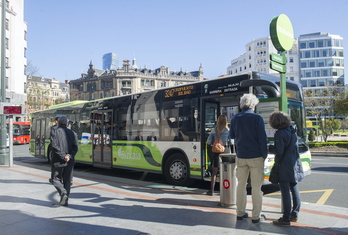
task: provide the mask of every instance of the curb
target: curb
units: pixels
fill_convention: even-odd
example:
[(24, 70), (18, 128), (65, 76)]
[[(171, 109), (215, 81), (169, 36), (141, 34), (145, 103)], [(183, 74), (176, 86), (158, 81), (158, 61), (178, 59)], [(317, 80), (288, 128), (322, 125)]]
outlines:
[(321, 151), (314, 151), (316, 152), (311, 152), (311, 155), (314, 156), (329, 156), (344, 157), (348, 157), (348, 152), (337, 152)]

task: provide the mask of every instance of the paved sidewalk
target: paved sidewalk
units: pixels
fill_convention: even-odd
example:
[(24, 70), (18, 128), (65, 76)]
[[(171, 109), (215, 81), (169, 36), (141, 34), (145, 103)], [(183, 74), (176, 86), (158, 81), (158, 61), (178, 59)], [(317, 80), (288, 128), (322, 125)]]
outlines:
[[(253, 224), (250, 218), (240, 221), (236, 220), (235, 209), (222, 208), (219, 204), (219, 196), (211, 197), (204, 194), (204, 190), (155, 184), (115, 177), (96, 175), (85, 172), (76, 172), (69, 202), (69, 207), (58, 207), (59, 197), (53, 186), (48, 183), (49, 173), (46, 168), (33, 168), (23, 163), (15, 163), (12, 168), (0, 166), (0, 235), (48, 234), (52, 235), (59, 234), (98, 234), (102, 235), (111, 234), (230, 234), (348, 234), (348, 209), (307, 203), (303, 203), (298, 223), (294, 223), (288, 227), (278, 227), (273, 225), (271, 221), (280, 217), (280, 200), (264, 197), (263, 210), (266, 219), (257, 224)], [(247, 207), (250, 215), (251, 204), (249, 199)]]

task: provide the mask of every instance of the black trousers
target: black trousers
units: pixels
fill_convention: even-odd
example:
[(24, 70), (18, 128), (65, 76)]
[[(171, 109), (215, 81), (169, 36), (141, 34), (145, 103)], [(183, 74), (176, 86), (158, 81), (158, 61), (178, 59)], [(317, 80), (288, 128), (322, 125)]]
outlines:
[(63, 167), (56, 167), (52, 165), (52, 170), (51, 175), (54, 187), (55, 187), (60, 195), (65, 194), (69, 196), (70, 192), (71, 184), (73, 175), (74, 161), (73, 162), (72, 160), (68, 162), (67, 166)]

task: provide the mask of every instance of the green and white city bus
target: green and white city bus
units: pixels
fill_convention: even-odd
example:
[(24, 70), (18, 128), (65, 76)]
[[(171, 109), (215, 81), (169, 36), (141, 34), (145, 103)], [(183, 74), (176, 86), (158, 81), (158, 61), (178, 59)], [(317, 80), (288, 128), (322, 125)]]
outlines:
[[(49, 146), (49, 139), (50, 131), (56, 117), (63, 116), (69, 118), (69, 127), (77, 133), (79, 141), (79, 150), (75, 158), (77, 163), (91, 164), (96, 167), (133, 169), (148, 172), (163, 173), (168, 182), (175, 185), (186, 185), (192, 179), (209, 179), (209, 149), (206, 144), (207, 138), (219, 115), (227, 115), (229, 120), (235, 113), (239, 112), (238, 106), (240, 97), (245, 93), (253, 93), (259, 98), (260, 102), (255, 111), (265, 119), (265, 126), (269, 140), (269, 144), (273, 144), (274, 130), (268, 126), (268, 119), (273, 110), (279, 110), (281, 100), (279, 78), (271, 75), (255, 72), (251, 72), (246, 74), (234, 76), (228, 76), (172, 87), (91, 101), (75, 101), (55, 106), (47, 110), (39, 111), (32, 114), (31, 146), (31, 154), (37, 157), (50, 159)], [(287, 80), (288, 111), (294, 125), (296, 125), (302, 163), (306, 174), (310, 174), (311, 155), (307, 146), (305, 114), (301, 84)], [(265, 183), (268, 182), (269, 171), (274, 162), (274, 155), (269, 154), (265, 164)], [(142, 133), (143, 141), (134, 140), (138, 133)]]

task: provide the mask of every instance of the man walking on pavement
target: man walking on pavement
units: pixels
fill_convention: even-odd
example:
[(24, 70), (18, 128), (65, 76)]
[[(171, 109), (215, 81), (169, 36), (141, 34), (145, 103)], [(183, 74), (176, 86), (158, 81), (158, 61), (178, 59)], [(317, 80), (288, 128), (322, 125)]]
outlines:
[(249, 175), (250, 174), (251, 185), (252, 189), (252, 222), (257, 224), (260, 220), (260, 215), (262, 208), (262, 199), (263, 195), (261, 188), (264, 177), (264, 160), (266, 159), (268, 151), (267, 146), (267, 139), (264, 122), (262, 117), (254, 112), (254, 110), (259, 101), (255, 95), (251, 94), (245, 94), (241, 97), (240, 104), (240, 108), (243, 110), (233, 116), (231, 122), (230, 135), (231, 139), (235, 139), (236, 151), (236, 175), (238, 183), (237, 188), (236, 202), (237, 212), (237, 220), (241, 220), (248, 217), (246, 210), (247, 195), (246, 188)]
[(60, 202), (60, 206), (68, 206), (68, 196), (69, 198), (73, 170), (75, 162), (74, 158), (78, 150), (78, 142), (76, 133), (71, 130), (67, 128), (68, 121), (66, 117), (60, 117), (58, 120), (59, 127), (52, 130), (51, 136), (52, 156), (52, 179), (54, 187), (56, 188), (61, 197)]

